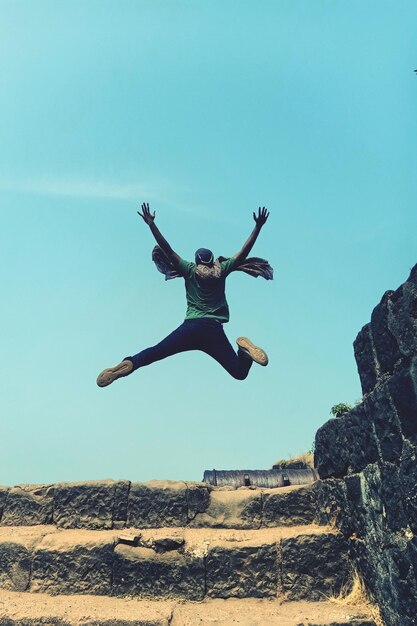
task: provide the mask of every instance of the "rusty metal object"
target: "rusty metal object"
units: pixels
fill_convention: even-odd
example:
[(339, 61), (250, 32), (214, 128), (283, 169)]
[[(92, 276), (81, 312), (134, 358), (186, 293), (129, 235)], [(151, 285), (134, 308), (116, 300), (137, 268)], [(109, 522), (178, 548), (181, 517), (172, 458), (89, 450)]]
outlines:
[(205, 470), (203, 477), (203, 482), (219, 487), (228, 486), (232, 487), (236, 489), (240, 487), (252, 487), (273, 488), (282, 487), (290, 485), (299, 485), (310, 484), (319, 478), (317, 471), (312, 468), (297, 469), (281, 468), (282, 469), (262, 470)]

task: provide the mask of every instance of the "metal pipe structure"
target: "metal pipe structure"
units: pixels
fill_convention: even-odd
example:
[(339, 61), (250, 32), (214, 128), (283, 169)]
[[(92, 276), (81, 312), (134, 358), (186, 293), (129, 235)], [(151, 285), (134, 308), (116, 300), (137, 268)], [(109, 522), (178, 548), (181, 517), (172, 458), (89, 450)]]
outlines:
[(312, 468), (299, 469), (281, 468), (280, 469), (264, 470), (208, 470), (204, 471), (203, 482), (219, 487), (226, 486), (230, 486), (236, 489), (243, 486), (252, 486), (266, 488), (273, 488), (282, 487), (290, 485), (298, 485), (311, 484), (319, 478), (317, 471)]

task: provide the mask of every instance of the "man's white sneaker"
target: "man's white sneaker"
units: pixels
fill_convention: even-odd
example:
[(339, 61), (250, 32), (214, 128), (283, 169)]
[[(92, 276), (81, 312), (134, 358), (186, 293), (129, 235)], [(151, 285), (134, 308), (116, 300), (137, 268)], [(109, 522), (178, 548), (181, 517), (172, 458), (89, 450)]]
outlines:
[(97, 385), (100, 387), (104, 387), (109, 385), (119, 378), (129, 375), (133, 370), (133, 365), (132, 361), (128, 360), (124, 360), (114, 367), (105, 369), (104, 371), (100, 373), (97, 379)]
[(265, 351), (261, 348), (255, 345), (246, 337), (239, 337), (236, 342), (240, 350), (244, 351), (253, 361), (265, 367), (268, 363), (268, 357)]

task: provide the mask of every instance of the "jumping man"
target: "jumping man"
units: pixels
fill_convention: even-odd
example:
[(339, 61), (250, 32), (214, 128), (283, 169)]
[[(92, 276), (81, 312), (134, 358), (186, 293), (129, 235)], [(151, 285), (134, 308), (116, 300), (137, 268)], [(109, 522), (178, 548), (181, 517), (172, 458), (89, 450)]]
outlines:
[(265, 207), (259, 208), (257, 214), (253, 213), (255, 227), (241, 250), (232, 257), (227, 259), (220, 257), (215, 260), (212, 252), (202, 247), (195, 252), (195, 263), (185, 261), (172, 249), (155, 224), (155, 212), (151, 213), (148, 203), (142, 203), (142, 213), (138, 213), (150, 229), (158, 245), (154, 250), (156, 260), (159, 269), (165, 273), (167, 269), (160, 269), (157, 260), (157, 256), (164, 267), (169, 268), (170, 278), (180, 276), (184, 278), (186, 291), (187, 309), (185, 321), (161, 342), (134, 355), (125, 357), (118, 365), (104, 370), (97, 378), (97, 386), (104, 387), (140, 368), (178, 353), (193, 350), (200, 350), (208, 354), (221, 364), (234, 379), (242, 380), (246, 378), (254, 361), (263, 366), (268, 365), (268, 358), (264, 350), (256, 346), (247, 337), (239, 337), (236, 342), (239, 348), (236, 354), (223, 329), (223, 324), (229, 322), (229, 310), (225, 295), (225, 279), (232, 271), (241, 270), (254, 276), (260, 275), (267, 279), (272, 279), (272, 269), (265, 260), (257, 258), (247, 258), (262, 228), (270, 215)]

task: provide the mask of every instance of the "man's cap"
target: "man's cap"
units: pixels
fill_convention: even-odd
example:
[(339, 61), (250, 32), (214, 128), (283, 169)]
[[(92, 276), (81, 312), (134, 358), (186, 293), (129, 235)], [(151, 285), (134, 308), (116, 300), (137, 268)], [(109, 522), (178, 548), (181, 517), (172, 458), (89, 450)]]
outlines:
[(195, 262), (197, 265), (201, 264), (205, 265), (209, 265), (213, 264), (214, 260), (214, 256), (212, 251), (208, 249), (204, 248), (201, 248), (196, 251), (195, 256)]

